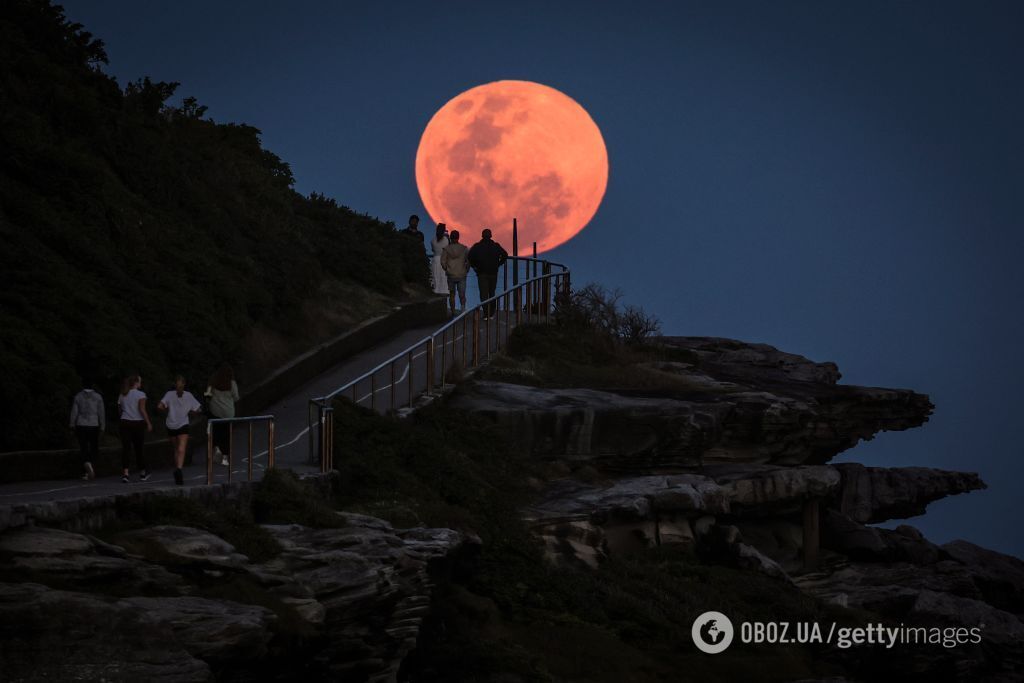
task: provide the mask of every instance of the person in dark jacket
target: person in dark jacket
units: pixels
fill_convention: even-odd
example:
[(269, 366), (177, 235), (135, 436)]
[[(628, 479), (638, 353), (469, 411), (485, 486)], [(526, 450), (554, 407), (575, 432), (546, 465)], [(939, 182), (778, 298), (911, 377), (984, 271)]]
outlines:
[[(499, 244), (492, 240), (492, 233), (490, 229), (483, 229), (482, 234), (482, 239), (471, 247), (468, 254), (468, 262), (477, 274), (479, 293), (481, 301), (491, 298), (495, 295), (499, 267), (506, 261), (508, 255), (505, 249)], [(493, 302), (485, 308), (485, 316), (489, 317), (494, 315), (497, 305)]]

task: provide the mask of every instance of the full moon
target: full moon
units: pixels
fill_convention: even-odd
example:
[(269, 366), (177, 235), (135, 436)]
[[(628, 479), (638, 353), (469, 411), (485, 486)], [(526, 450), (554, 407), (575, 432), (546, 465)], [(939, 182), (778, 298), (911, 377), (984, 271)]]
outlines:
[(469, 245), (479, 239), (482, 228), (491, 228), (495, 239), (512, 253), (512, 218), (518, 219), (520, 254), (527, 255), (532, 241), (537, 241), (538, 252), (554, 249), (580, 232), (594, 216), (604, 196), (608, 178), (608, 157), (603, 138), (595, 122), (578, 103), (558, 90), (529, 81), (498, 81), (474, 87), (451, 99), (432, 117), (422, 135), (415, 160), (416, 181), (423, 202), (431, 218), (463, 233), (462, 242)]

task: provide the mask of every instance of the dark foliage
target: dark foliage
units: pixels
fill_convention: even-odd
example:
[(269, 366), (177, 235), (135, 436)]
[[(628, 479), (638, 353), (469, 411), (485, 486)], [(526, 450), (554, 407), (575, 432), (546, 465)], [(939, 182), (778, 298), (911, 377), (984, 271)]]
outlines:
[(590, 283), (581, 289), (558, 293), (555, 303), (555, 320), (561, 326), (570, 330), (603, 336), (609, 340), (636, 346), (645, 343), (649, 338), (660, 334), (660, 319), (633, 305), (621, 306), (622, 292), (617, 289), (609, 290), (598, 284)]
[(64, 445), (66, 411), (81, 374), (96, 379), (110, 406), (120, 377), (138, 371), (147, 379), (152, 394), (179, 371), (199, 385), (222, 360), (237, 361), (245, 338), (256, 326), (294, 337), (298, 312), (326, 281), (345, 281), (389, 297), (401, 296), (408, 284), (426, 285), (427, 269), (422, 249), (394, 231), (393, 226), (354, 212), (321, 195), (303, 197), (294, 191), (290, 166), (260, 145), (260, 131), (248, 125), (213, 123), (195, 98), (186, 98), (178, 108), (167, 105), (178, 84), (139, 79), (123, 89), (99, 68), (107, 61), (103, 45), (46, 0), (8, 0), (0, 4), (0, 224), (2, 288), (0, 292), (0, 410), (6, 425), (0, 432), (0, 451)]

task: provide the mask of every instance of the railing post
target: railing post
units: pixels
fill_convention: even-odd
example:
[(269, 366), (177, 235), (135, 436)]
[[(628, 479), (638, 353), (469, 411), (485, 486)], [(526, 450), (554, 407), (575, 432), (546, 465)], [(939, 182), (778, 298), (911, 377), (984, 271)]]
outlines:
[(333, 444), (334, 431), (333, 426), (333, 406), (328, 406), (325, 411), (325, 418), (326, 424), (325, 428), (328, 447), (326, 455), (326, 466), (325, 473), (333, 470), (333, 457), (334, 453)]
[(551, 305), (551, 267), (550, 262), (545, 261), (543, 266), (544, 284), (544, 299), (543, 304), (545, 312), (545, 322), (549, 321), (549, 316)]
[(320, 472), (325, 473), (326, 449), (325, 412), (323, 404), (318, 405), (319, 414), (318, 425), (320, 452)]
[(426, 376), (427, 380), (425, 394), (430, 395), (433, 389), (435, 369), (435, 345), (434, 338), (430, 337), (427, 343), (427, 372)]
[(214, 447), (212, 435), (212, 421), (208, 418), (207, 425), (207, 485), (211, 485), (213, 480), (213, 467)]
[(396, 412), (396, 386), (395, 365), (395, 361), (392, 359), (390, 366), (391, 375), (390, 392), (390, 410), (392, 414)]
[(233, 436), (234, 428), (233, 430), (234, 423), (229, 422), (227, 423), (228, 429), (228, 451), (226, 455), (228, 463), (227, 468), (228, 466), (227, 479), (229, 484), (232, 480), (233, 458)]
[(413, 351), (409, 350), (407, 361), (408, 365), (408, 381), (407, 385), (408, 401), (408, 407), (412, 408), (413, 404), (414, 390), (413, 369), (414, 355)]
[(479, 364), (480, 355), (479, 354), (479, 338), (480, 316), (480, 308), (475, 308), (473, 316), (473, 323), (472, 327), (473, 331), (472, 346), (472, 357), (473, 367), (477, 367)]
[(268, 470), (274, 468), (275, 446), (275, 423), (273, 418), (271, 418), (268, 423)]
[(515, 323), (518, 328), (522, 321), (522, 288), (518, 285), (515, 290), (514, 302), (515, 308)]
[(253, 445), (253, 424), (251, 420), (248, 424), (248, 480), (252, 482), (253, 474), (253, 454), (254, 450)]
[(371, 400), (371, 410), (375, 412), (376, 394), (376, 372), (372, 372), (370, 377), (371, 381), (371, 392), (370, 396)]
[(441, 361), (440, 384), (442, 392), (444, 391), (446, 376), (447, 356), (446, 333), (446, 329), (442, 329), (441, 350)]
[(509, 308), (510, 298), (508, 293), (506, 292), (504, 296), (504, 300), (505, 316), (504, 314), (505, 322), (505, 346), (507, 347), (509, 342), (510, 334), (509, 321), (510, 323), (510, 312)]
[(463, 319), (462, 352), (462, 364), (464, 369), (468, 368), (468, 348), (469, 341), (468, 334), (469, 316), (464, 316)]

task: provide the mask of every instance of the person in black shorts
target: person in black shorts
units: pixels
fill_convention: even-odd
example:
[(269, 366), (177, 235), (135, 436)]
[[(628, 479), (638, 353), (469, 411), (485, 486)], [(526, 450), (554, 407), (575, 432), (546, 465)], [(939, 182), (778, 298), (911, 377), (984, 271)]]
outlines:
[(175, 379), (175, 388), (164, 395), (158, 406), (158, 410), (167, 413), (166, 424), (169, 436), (174, 452), (175, 464), (174, 477), (176, 485), (183, 485), (183, 479), (182, 468), (185, 457), (189, 435), (189, 423), (192, 416), (200, 412), (201, 406), (198, 400), (189, 392), (185, 390), (185, 378), (181, 375), (177, 375)]

